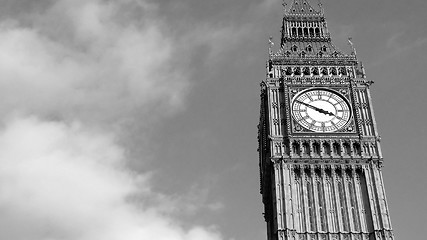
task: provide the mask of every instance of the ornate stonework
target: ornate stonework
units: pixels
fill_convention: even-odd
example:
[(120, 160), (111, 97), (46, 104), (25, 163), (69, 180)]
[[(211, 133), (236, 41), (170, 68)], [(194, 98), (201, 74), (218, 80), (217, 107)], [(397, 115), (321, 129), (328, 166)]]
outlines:
[(394, 240), (383, 182), (381, 168), (383, 162), (379, 137), (374, 116), (369, 88), (373, 82), (367, 79), (362, 63), (358, 59), (351, 40), (352, 54), (346, 54), (337, 49), (332, 43), (322, 7), (319, 2), (320, 10), (312, 7), (307, 0), (293, 0), (291, 7), (284, 4), (285, 10), (283, 21), (281, 47), (276, 53), (270, 47), (266, 78), (261, 84), (261, 111), (259, 131), (260, 180), (269, 240), (285, 239), (302, 240)]

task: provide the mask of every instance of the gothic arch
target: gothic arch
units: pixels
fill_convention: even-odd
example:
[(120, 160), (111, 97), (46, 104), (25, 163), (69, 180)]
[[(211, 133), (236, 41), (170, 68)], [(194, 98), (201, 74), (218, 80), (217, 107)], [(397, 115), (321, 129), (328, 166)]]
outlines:
[(308, 37), (309, 36), (309, 32), (308, 28), (304, 28), (304, 37)]
[(324, 154), (330, 156), (331, 154), (331, 147), (329, 143), (328, 142), (324, 142), (323, 145), (323, 150)]
[(355, 142), (353, 144), (353, 150), (355, 155), (360, 156), (361, 154), (361, 148), (359, 143)]
[(321, 71), (323, 75), (329, 75), (327, 67), (322, 67), (322, 70)]
[(349, 156), (351, 156), (351, 147), (350, 143), (346, 141), (346, 142), (343, 143), (343, 145), (344, 155)]
[(309, 155), (310, 153), (310, 144), (307, 142), (303, 142), (302, 147), (303, 151), (303, 155)]
[(300, 151), (300, 146), (299, 142), (295, 141), (292, 143), (292, 151), (294, 154), (295, 155), (300, 156), (301, 152)]
[(293, 45), (291, 49), (292, 51), (296, 52), (298, 49), (299, 48), (295, 45)]
[(316, 37), (320, 37), (320, 32), (319, 28), (315, 28), (315, 33)]
[(339, 156), (341, 155), (341, 147), (339, 143), (338, 142), (334, 142), (332, 145), (332, 150), (334, 155)]
[(312, 71), (312, 74), (316, 76), (319, 75), (319, 69), (317, 67), (313, 67), (311, 73)]
[(312, 145), (313, 149), (313, 154), (316, 156), (320, 156), (321, 154), (321, 150), (320, 143), (316, 141), (316, 143), (315, 141)]
[(297, 37), (297, 30), (294, 26), (291, 31), (291, 36), (293, 37)]

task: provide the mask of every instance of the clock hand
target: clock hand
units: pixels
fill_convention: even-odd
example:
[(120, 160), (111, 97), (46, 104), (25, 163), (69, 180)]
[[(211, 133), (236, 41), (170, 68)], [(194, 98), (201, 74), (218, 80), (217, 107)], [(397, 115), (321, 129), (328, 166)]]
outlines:
[(317, 107), (311, 105), (298, 100), (295, 100), (298, 102), (304, 105), (317, 111), (326, 115), (335, 116), (335, 114), (333, 114), (333, 113)]
[(314, 110), (316, 110), (317, 111), (324, 114), (332, 116), (334, 116), (336, 115), (331, 112), (318, 108)]
[(296, 102), (300, 102), (299, 103), (304, 105), (317, 111), (318, 111), (318, 108), (311, 105), (298, 100), (296, 100)]

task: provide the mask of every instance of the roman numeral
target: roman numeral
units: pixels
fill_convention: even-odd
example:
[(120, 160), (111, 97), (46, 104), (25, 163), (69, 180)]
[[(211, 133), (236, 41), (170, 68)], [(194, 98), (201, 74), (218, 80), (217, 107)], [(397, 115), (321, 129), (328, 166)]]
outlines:
[(337, 125), (335, 123), (331, 122), (331, 123), (336, 130), (338, 129)]
[(326, 131), (325, 127), (326, 128), (325, 124), (323, 121), (321, 124), (321, 128), (324, 133)]

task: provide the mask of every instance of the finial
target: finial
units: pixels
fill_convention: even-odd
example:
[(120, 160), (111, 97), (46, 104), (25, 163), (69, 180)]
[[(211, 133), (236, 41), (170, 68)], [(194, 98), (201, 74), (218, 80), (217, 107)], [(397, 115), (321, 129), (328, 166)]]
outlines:
[(353, 43), (352, 41), (352, 37), (350, 37), (349, 36), (348, 41), (352, 49), (352, 56), (353, 54), (356, 58), (357, 57), (357, 53)]
[(286, 9), (287, 5), (286, 0), (283, 0), (282, 7), (283, 5), (283, 10), (286, 11)]
[(287, 2), (286, 1), (288, 0), (283, 0), (282, 4), (283, 8), (283, 13), (285, 16), (287, 12), (287, 8), (286, 10), (287, 6)]
[(323, 15), (324, 12), (323, 5), (321, 1), (322, 0), (318, 0), (318, 5), (320, 9), (320, 11)]
[(273, 38), (271, 35), (269, 38), (269, 53), (271, 56), (272, 52), (272, 48), (274, 45)]

